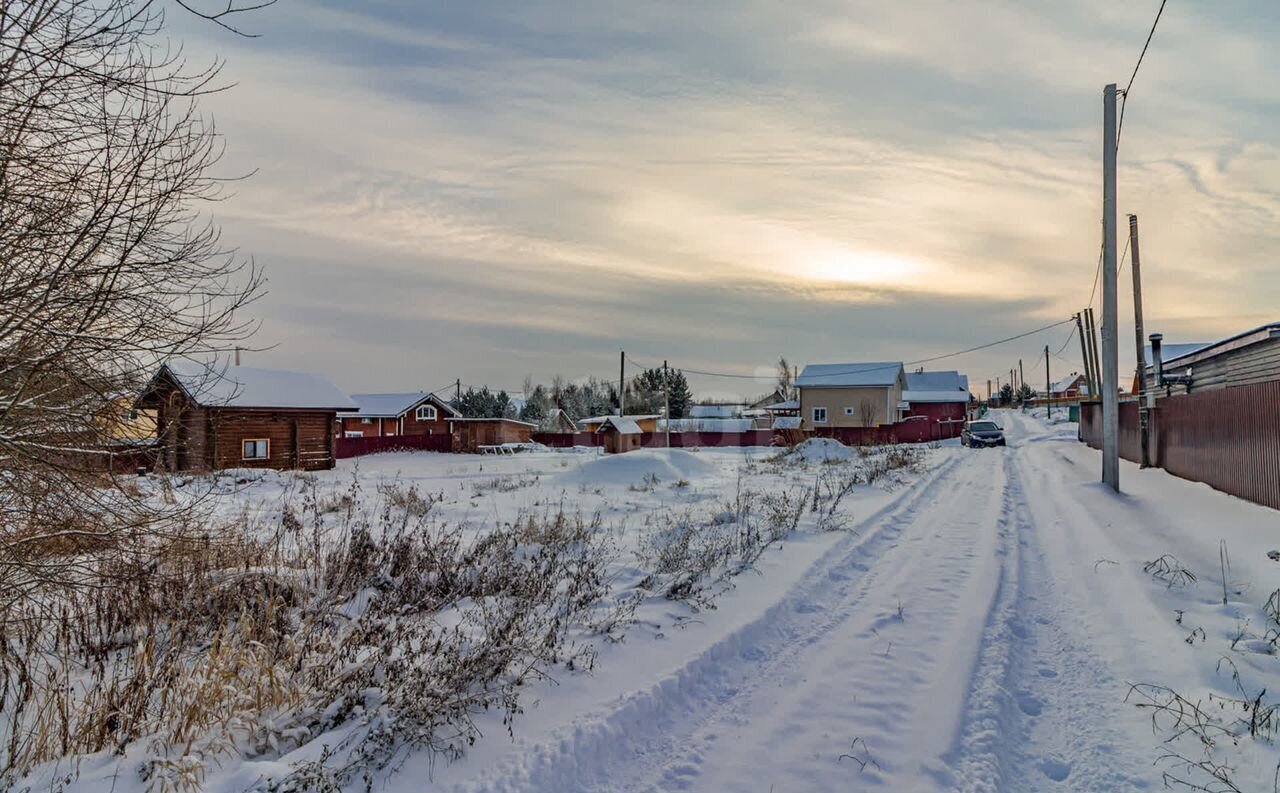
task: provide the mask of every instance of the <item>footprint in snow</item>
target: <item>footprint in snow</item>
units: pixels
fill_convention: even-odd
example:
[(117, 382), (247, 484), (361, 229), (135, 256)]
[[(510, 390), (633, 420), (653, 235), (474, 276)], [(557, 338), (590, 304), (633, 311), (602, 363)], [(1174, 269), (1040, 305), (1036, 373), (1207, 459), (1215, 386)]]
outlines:
[(1024, 714), (1034, 717), (1041, 715), (1043, 708), (1043, 703), (1028, 691), (1020, 691), (1015, 695), (1020, 709)]
[(1045, 776), (1052, 780), (1060, 782), (1066, 780), (1070, 774), (1072, 769), (1070, 764), (1053, 758), (1045, 758), (1040, 765), (1040, 769)]

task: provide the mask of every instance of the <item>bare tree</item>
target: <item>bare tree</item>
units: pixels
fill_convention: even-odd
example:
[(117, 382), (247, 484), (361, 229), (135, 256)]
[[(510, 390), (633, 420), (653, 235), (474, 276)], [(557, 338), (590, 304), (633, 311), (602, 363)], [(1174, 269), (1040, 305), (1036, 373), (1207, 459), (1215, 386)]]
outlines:
[(858, 408), (859, 418), (862, 426), (869, 427), (876, 425), (879, 412), (877, 404), (873, 399), (863, 399), (859, 404)]
[[(138, 391), (161, 361), (172, 358), (209, 359), (240, 345), (256, 329), (239, 312), (260, 293), (263, 278), (254, 264), (222, 245), (218, 231), (199, 210), (222, 196), (223, 180), (213, 173), (222, 149), (212, 123), (197, 113), (200, 96), (220, 90), (220, 62), (194, 69), (164, 35), (164, 10), (156, 0), (0, 0), (0, 472), (0, 621), (7, 606), (28, 600), (42, 584), (77, 585), (101, 552), (145, 554), (138, 540), (184, 529), (177, 507), (167, 508), (111, 484), (108, 462)], [(203, 10), (178, 1), (180, 6), (227, 28), (233, 15), (250, 7), (229, 5)]]
[(777, 363), (777, 389), (784, 399), (791, 399), (794, 395), (794, 386), (792, 369), (784, 355)]

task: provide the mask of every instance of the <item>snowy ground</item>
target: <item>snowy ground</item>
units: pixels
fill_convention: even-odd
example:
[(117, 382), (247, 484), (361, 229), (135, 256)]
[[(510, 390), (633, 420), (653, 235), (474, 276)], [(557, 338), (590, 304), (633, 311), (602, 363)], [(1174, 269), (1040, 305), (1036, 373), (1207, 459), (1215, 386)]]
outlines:
[[(1164, 773), (1216, 790), (1272, 791), (1277, 759), (1264, 695), (1256, 708), (1240, 704), (1280, 687), (1276, 621), (1262, 607), (1280, 584), (1280, 565), (1266, 555), (1280, 544), (1280, 514), (1164, 474), (1123, 463), (1121, 496), (1099, 486), (1100, 454), (1075, 441), (1076, 426), (1012, 411), (992, 411), (1009, 436), (1005, 449), (967, 450), (952, 442), (928, 451), (926, 470), (858, 487), (840, 507), (844, 531), (818, 531), (809, 513), (802, 529), (733, 581), (708, 609), (650, 597), (621, 643), (604, 643), (592, 674), (566, 674), (535, 686), (509, 738), (498, 717), (480, 723), (487, 735), (452, 765), (417, 753), (375, 780), (375, 789), (458, 793), (699, 790), (716, 791), (1114, 791), (1160, 789)], [(362, 484), (394, 482), (440, 499), (433, 515), (482, 527), (551, 509), (599, 513), (619, 543), (618, 586), (630, 586), (646, 572), (634, 566), (637, 543), (663, 516), (686, 510), (709, 516), (728, 509), (738, 492), (800, 493), (837, 467), (820, 458), (851, 451), (827, 448), (779, 463), (773, 449), (652, 450), (607, 458), (591, 452), (551, 452), (495, 458), (426, 454), (377, 454), (357, 462)], [(278, 759), (225, 764), (209, 775), (209, 790), (238, 791), (318, 750), (313, 744)], [(289, 480), (272, 475), (243, 489), (227, 506), (273, 519)], [(1203, 708), (1200, 730), (1215, 742), (1210, 753), (1192, 731), (1166, 744), (1178, 723), (1138, 704), (1177, 704), (1170, 691)], [(339, 493), (353, 478), (355, 462), (320, 476), (320, 486)], [(115, 772), (104, 762), (67, 789), (94, 790)], [(1143, 566), (1168, 554), (1153, 572)]]
[[(1280, 689), (1280, 663), (1263, 640), (1269, 621), (1260, 608), (1280, 582), (1280, 566), (1265, 554), (1280, 543), (1280, 515), (1195, 484), (1124, 464), (1124, 496), (1098, 486), (1099, 454), (1076, 442), (1074, 425), (1050, 427), (1033, 416), (997, 411), (1011, 442), (1007, 450), (940, 450), (928, 477), (862, 517), (856, 531), (822, 544), (788, 548), (771, 574), (727, 597), (719, 611), (680, 633), (629, 641), (621, 658), (607, 658), (595, 680), (547, 693), (543, 706), (529, 713), (515, 741), (492, 741), (424, 786), (421, 765), (390, 784), (396, 790), (499, 791), (811, 791), (872, 789), (924, 791), (1137, 790), (1162, 788), (1162, 772), (1205, 785), (1213, 778), (1162, 756), (1173, 750), (1198, 763), (1205, 755), (1196, 737), (1166, 744), (1167, 732), (1154, 733), (1150, 713), (1125, 700), (1132, 682), (1164, 685), (1220, 714), (1241, 745), (1221, 737), (1211, 759), (1233, 767), (1230, 777), (1244, 790), (1271, 790), (1277, 752), (1233, 720), (1252, 716), (1210, 701), (1210, 694), (1242, 700), (1233, 667), (1249, 697)], [(1185, 587), (1154, 579), (1142, 567), (1163, 554), (1174, 554), (1198, 579)], [(1219, 541), (1230, 553), (1228, 605), (1223, 604)]]

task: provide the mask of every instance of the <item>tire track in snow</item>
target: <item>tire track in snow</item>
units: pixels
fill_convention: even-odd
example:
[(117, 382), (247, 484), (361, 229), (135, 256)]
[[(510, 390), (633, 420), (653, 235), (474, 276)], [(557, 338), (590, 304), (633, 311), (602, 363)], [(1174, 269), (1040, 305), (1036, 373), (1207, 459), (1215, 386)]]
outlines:
[(455, 793), (500, 793), (618, 789), (621, 769), (646, 770), (672, 757), (652, 754), (669, 736), (686, 732), (761, 676), (764, 668), (773, 668), (794, 655), (798, 649), (817, 640), (842, 618), (839, 611), (828, 607), (831, 599), (846, 600), (854, 586), (868, 576), (876, 576), (876, 561), (897, 546), (896, 542), (923, 507), (929, 506), (955, 477), (963, 455), (952, 455), (924, 483), (917, 483), (900, 499), (880, 509), (820, 557), (801, 580), (757, 619), (740, 627), (650, 687), (622, 698), (606, 712), (585, 715), (551, 739), (527, 748), (481, 780), (455, 785)]

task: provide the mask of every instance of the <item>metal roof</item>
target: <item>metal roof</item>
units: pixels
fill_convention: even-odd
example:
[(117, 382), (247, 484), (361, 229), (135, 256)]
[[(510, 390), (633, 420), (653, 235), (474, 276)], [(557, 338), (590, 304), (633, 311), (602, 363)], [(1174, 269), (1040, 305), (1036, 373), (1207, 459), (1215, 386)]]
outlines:
[(939, 391), (933, 390), (909, 390), (903, 391), (903, 401), (910, 403), (968, 403), (970, 394), (966, 391), (946, 390)]
[(865, 387), (892, 386), (903, 373), (903, 364), (899, 362), (867, 362), (861, 363), (812, 364), (806, 366), (796, 380), (796, 385), (800, 387)]
[(967, 378), (954, 370), (940, 371), (912, 372), (906, 373), (906, 390), (916, 392), (936, 392), (955, 391), (964, 392), (967, 400), (968, 383)]
[(441, 398), (425, 392), (354, 394), (350, 398), (359, 406), (357, 410), (348, 414), (354, 417), (369, 417), (392, 418), (403, 415), (424, 402), (429, 401), (451, 416), (459, 416), (459, 412)]

